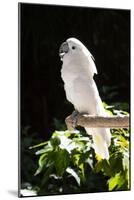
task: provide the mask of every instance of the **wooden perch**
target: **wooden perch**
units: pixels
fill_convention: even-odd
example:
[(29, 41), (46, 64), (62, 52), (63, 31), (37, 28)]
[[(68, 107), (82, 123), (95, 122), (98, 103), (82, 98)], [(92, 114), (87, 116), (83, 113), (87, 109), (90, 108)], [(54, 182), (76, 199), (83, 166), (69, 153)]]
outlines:
[[(122, 128), (129, 128), (129, 116), (116, 116), (106, 117), (100, 116), (84, 115), (78, 114), (76, 117), (76, 124), (74, 125), (79, 126), (90, 128), (117, 128), (115, 129)], [(74, 120), (73, 120), (71, 115), (69, 116), (65, 119), (66, 124), (68, 129), (71, 130), (75, 127), (73, 127), (74, 123)]]

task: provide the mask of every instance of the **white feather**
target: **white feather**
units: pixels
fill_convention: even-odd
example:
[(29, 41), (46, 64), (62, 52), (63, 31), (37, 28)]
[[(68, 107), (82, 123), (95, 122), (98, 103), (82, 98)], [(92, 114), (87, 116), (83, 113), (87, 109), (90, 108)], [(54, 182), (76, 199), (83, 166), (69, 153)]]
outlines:
[[(74, 38), (68, 38), (67, 42), (69, 46), (69, 52), (64, 55), (63, 59), (63, 63), (61, 71), (61, 76), (64, 82), (64, 86), (66, 94), (67, 99), (73, 104), (75, 109), (81, 113), (86, 113), (92, 115), (100, 115), (105, 117), (106, 113), (103, 107), (101, 99), (98, 92), (97, 87), (93, 79), (94, 73), (97, 73), (96, 67), (91, 54), (85, 46), (78, 40)], [(104, 158), (108, 159), (109, 157), (108, 148), (110, 144), (111, 138), (110, 130), (108, 129), (102, 128), (98, 128), (90, 129), (85, 127), (87, 133), (92, 135), (93, 139), (95, 152), (102, 158), (104, 159)], [(75, 46), (75, 49), (72, 49), (72, 46)]]

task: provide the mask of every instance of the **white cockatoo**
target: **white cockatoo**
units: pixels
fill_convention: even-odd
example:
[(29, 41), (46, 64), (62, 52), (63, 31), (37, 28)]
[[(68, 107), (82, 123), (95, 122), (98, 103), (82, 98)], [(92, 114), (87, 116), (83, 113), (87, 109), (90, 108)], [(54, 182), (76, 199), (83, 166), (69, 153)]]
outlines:
[[(78, 39), (74, 38), (70, 38), (65, 41), (67, 42), (62, 43), (59, 50), (59, 54), (63, 62), (61, 72), (61, 76), (64, 82), (64, 88), (66, 93), (66, 97), (68, 101), (72, 103), (76, 111), (80, 112), (78, 113), (83, 113), (91, 115), (95, 115), (106, 116), (107, 114), (104, 108), (100, 97), (97, 88), (96, 84), (93, 78), (93, 77), (96, 72), (97, 75), (97, 72), (93, 57), (89, 51)], [(109, 159), (109, 155), (108, 146), (109, 148), (111, 142), (111, 138), (110, 129), (106, 128), (88, 128), (84, 127), (87, 133), (91, 135), (92, 135), (93, 141), (93, 146), (97, 155), (103, 159)]]

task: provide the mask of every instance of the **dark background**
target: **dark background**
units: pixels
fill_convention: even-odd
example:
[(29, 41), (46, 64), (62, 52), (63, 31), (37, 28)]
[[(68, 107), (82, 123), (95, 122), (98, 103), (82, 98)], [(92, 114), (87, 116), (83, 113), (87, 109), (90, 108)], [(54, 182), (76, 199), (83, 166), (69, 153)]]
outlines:
[(103, 9), (97, 8), (71, 7), (29, 4), (19, 4), (20, 14), (20, 62), (21, 86), (20, 90), (21, 96), (21, 100), (20, 104), (21, 108), (21, 129), (24, 133), (24, 127), (27, 127), (27, 131), (29, 135), (36, 132), (40, 138), (48, 139), (51, 135), (52, 131), (55, 130), (54, 119), (58, 119), (64, 122), (64, 118), (73, 111), (73, 106), (66, 101), (66, 99), (62, 81), (60, 76), (60, 72), (62, 63), (58, 55), (59, 47), (63, 41), (70, 37), (75, 37), (84, 43), (93, 55), (94, 56), (98, 74), (95, 78), (102, 100), (111, 105), (118, 102), (122, 102), (129, 103), (130, 95), (130, 15), (130, 10)]

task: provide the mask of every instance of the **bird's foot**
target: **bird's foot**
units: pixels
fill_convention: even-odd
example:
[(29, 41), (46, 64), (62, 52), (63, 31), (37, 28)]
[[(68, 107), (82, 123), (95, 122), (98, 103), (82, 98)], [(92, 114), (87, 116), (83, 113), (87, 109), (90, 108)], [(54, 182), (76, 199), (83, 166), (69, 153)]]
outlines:
[(75, 128), (77, 125), (77, 120), (79, 112), (76, 110), (75, 109), (71, 115), (72, 123), (73, 130), (74, 128), (75, 130)]
[(68, 130), (75, 130), (75, 128), (77, 125), (77, 120), (79, 112), (75, 110), (74, 110), (72, 114), (65, 119), (65, 120)]

